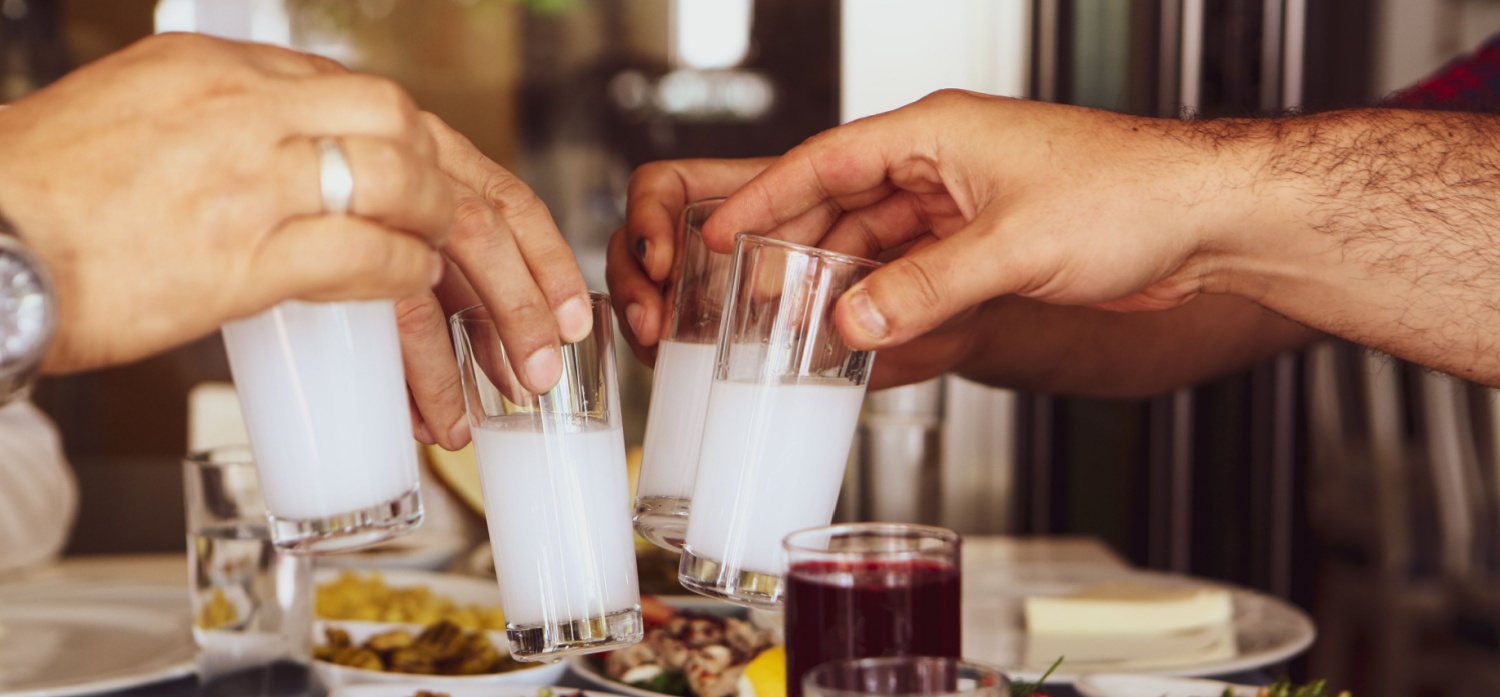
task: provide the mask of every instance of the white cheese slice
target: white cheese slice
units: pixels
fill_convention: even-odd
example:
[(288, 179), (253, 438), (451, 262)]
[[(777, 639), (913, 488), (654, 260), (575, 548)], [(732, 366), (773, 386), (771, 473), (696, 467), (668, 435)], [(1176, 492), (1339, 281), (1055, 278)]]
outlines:
[(1151, 585), (1126, 582), (1116, 582), (1087, 587), (1069, 595), (1026, 598), (1024, 608), (1028, 632), (1035, 634), (1126, 634), (1145, 635), (1170, 633), (1230, 622), (1233, 616), (1233, 603), (1229, 592), (1219, 588)]

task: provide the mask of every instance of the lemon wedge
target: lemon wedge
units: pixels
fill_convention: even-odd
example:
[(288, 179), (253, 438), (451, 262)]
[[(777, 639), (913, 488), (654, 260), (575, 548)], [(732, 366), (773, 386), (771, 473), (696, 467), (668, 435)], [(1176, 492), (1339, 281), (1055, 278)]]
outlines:
[(773, 647), (763, 652), (750, 661), (737, 684), (739, 697), (786, 697), (786, 670), (785, 653), (783, 647)]
[(480, 516), (484, 516), (484, 503), (480, 483), (479, 471), (472, 444), (451, 453), (439, 446), (431, 445), (425, 447), (426, 459), (440, 482), (468, 507)]

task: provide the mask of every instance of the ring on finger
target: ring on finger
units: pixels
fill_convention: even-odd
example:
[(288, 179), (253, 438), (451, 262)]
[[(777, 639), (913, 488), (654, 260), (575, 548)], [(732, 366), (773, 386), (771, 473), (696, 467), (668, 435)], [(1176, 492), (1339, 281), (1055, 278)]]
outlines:
[(319, 179), (323, 210), (323, 214), (340, 215), (347, 214), (350, 209), (354, 185), (353, 176), (345, 150), (340, 139), (336, 137), (320, 137), (315, 140), (319, 156)]

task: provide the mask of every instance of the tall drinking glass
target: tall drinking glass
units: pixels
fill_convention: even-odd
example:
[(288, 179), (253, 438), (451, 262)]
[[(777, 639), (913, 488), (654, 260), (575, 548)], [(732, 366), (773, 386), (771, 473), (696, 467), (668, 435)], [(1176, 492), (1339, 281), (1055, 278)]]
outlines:
[(856, 523), (799, 531), (788, 536), (783, 543), (788, 562), (785, 615), (788, 697), (798, 697), (805, 673), (831, 660), (891, 656), (932, 656), (961, 658), (961, 567), (959, 534), (942, 528), (908, 524)]
[(563, 366), (561, 381), (546, 394), (530, 394), (521, 387), (488, 311), (479, 305), (457, 313), (451, 320), (480, 475), (511, 652), (520, 661), (554, 661), (572, 654), (598, 652), (639, 642), (643, 634), (613, 342), (613, 327), (606, 294), (592, 292), (593, 334), (560, 350)]
[(804, 676), (799, 694), (804, 697), (1007, 697), (1010, 685), (999, 668), (949, 657), (905, 656), (832, 661), (817, 667)]
[(694, 592), (753, 607), (779, 606), (785, 562), (780, 542), (791, 532), (831, 522), (874, 354), (849, 348), (839, 335), (832, 318), (835, 302), (848, 289), (879, 266), (876, 262), (763, 237), (739, 236), (706, 416), (691, 515), (679, 570), (679, 582)]
[(273, 538), (278, 546), (299, 551), (331, 551), (367, 546), (414, 529), (422, 517), (417, 466), (392, 300), (309, 304), (291, 300), (255, 316), (225, 324), (222, 331), (252, 447), (258, 464)]
[(277, 696), (308, 695), (313, 619), (312, 559), (284, 552), (272, 544), (256, 467), (247, 448), (232, 446), (190, 455), (184, 462), (189, 569), (199, 678), (202, 695)]
[(723, 309), (733, 256), (710, 251), (703, 240), (701, 226), (725, 199), (719, 198), (695, 202), (684, 208), (679, 229), (677, 251), (667, 303), (668, 313), (657, 351), (647, 425), (635, 504), (635, 531), (657, 546), (674, 551), (680, 549), (684, 540), (714, 368)]

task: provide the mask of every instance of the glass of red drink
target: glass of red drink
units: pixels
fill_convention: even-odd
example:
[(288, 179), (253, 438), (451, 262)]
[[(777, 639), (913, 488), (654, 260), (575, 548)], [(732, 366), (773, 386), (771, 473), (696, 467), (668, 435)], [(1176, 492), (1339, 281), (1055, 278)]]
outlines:
[(783, 542), (788, 564), (785, 609), (788, 697), (800, 697), (805, 674), (828, 661), (874, 657), (919, 656), (960, 658), (961, 652), (960, 535), (947, 529), (912, 524), (856, 523), (804, 530), (789, 535)]
[(999, 668), (949, 657), (917, 656), (888, 657), (838, 660), (818, 665), (803, 678), (801, 694), (805, 697), (1007, 697), (1010, 685)]

